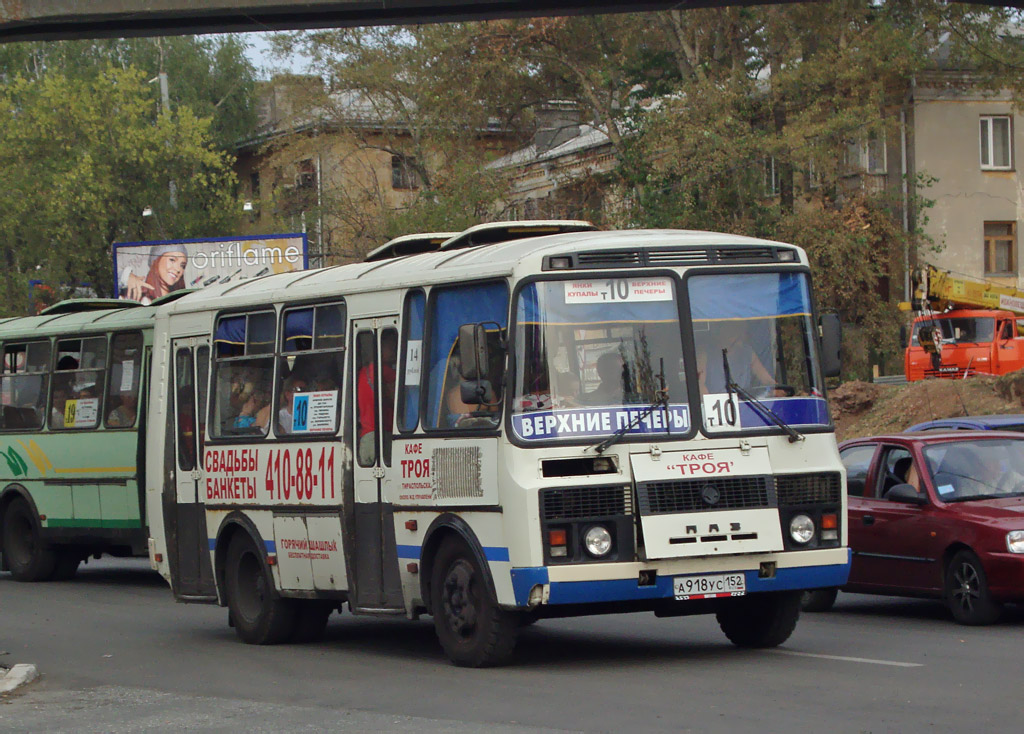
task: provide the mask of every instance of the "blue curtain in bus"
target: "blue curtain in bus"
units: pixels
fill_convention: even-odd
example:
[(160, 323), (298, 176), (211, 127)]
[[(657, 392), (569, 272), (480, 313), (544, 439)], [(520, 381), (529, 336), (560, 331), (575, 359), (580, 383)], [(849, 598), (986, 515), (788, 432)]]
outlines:
[(507, 328), (508, 290), (505, 282), (477, 284), (453, 288), (435, 289), (434, 294), (432, 327), (427, 365), (428, 383), (428, 393), (426, 425), (437, 426), (443, 394), (445, 375), (458, 334), (459, 327), (463, 324), (485, 322), (496, 322), (502, 329)]
[(313, 308), (294, 310), (286, 312), (284, 319), (284, 351), (288, 352), (307, 349), (311, 347), (313, 332)]
[(804, 273), (736, 273), (727, 274), (692, 276), (687, 280), (692, 318), (696, 320), (765, 318), (783, 315), (811, 315), (811, 304), (807, 278)]
[(565, 281), (546, 283), (534, 283), (527, 286), (520, 292), (517, 307), (517, 324), (587, 324), (673, 322), (678, 319), (678, 310), (675, 300), (639, 302), (620, 301), (612, 303), (565, 303)]
[(315, 348), (319, 349), (332, 348), (344, 348), (346, 310), (344, 304), (340, 303), (317, 307), (315, 332), (316, 338)]
[(223, 356), (229, 356), (233, 354), (238, 354), (244, 349), (245, 341), (245, 316), (238, 316), (219, 319), (215, 333), (214, 339), (218, 355)]

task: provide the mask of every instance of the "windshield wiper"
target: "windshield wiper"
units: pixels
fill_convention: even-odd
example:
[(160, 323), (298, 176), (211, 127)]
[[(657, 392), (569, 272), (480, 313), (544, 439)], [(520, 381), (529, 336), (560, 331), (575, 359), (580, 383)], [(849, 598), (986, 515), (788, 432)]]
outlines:
[[(659, 376), (660, 388), (656, 391), (654, 401), (641, 413), (637, 415), (627, 424), (592, 448), (600, 454), (616, 443), (629, 431), (642, 420), (648, 416), (659, 406), (664, 410), (668, 409), (669, 396), (666, 386), (664, 374), (664, 361), (662, 357), (661, 362), (661, 370)], [(666, 417), (666, 432), (670, 434), (670, 421)]]
[(762, 403), (750, 393), (732, 380), (728, 359), (727, 349), (723, 347), (722, 352), (724, 373), (728, 394), (731, 402), (733, 390), (757, 408), (761, 415), (785, 431), (788, 435), (790, 443), (802, 441), (806, 438), (780, 418), (772, 409)]

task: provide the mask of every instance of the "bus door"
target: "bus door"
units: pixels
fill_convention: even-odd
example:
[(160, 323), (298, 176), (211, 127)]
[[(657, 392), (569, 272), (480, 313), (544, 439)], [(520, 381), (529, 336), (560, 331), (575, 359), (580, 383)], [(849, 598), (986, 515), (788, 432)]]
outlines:
[(205, 429), (210, 352), (208, 337), (173, 340), (174, 376), (168, 403), (174, 426), (174, 469), (176, 497), (173, 526), (175, 531), (168, 536), (169, 551), (178, 562), (172, 566), (177, 596), (212, 596), (216, 594), (211, 561), (204, 501), (202, 497), (203, 479), (203, 445)]
[(350, 370), (355, 380), (352, 438), (353, 442), (355, 491), (355, 572), (356, 608), (367, 610), (404, 610), (398, 564), (393, 516), (393, 489), (397, 484), (393, 475), (392, 448), (397, 360), (398, 315), (353, 321), (351, 331), (354, 335), (353, 363)]

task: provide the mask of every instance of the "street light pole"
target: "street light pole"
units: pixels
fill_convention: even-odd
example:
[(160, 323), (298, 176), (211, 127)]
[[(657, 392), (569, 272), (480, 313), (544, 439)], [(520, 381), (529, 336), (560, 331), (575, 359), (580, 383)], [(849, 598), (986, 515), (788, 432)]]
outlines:
[[(150, 82), (159, 81), (161, 100), (161, 112), (162, 116), (170, 118), (170, 109), (168, 77), (166, 72), (160, 71), (156, 78), (150, 80)], [(176, 182), (172, 179), (169, 183), (169, 202), (172, 209), (177, 209), (177, 199)]]

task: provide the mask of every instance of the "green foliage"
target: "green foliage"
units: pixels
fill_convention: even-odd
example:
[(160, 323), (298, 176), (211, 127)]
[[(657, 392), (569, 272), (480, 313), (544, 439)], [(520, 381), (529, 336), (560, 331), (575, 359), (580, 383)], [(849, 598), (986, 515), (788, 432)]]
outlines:
[[(168, 73), (170, 106), (173, 110), (187, 106), (197, 117), (212, 119), (211, 134), (216, 145), (226, 150), (251, 133), (256, 123), (254, 96), (255, 86), (255, 70), (245, 55), (245, 43), (239, 36), (225, 35), (213, 37), (186, 36), (8, 44), (0, 45), (0, 80), (8, 80), (18, 76), (37, 81), (51, 74), (60, 74), (76, 80), (90, 80), (102, 75), (109, 66), (124, 70), (132, 68), (140, 70), (148, 80), (162, 71)], [(148, 96), (153, 115), (159, 111), (160, 87), (154, 82)]]
[[(3, 281), (5, 314), (25, 311), (29, 279), (40, 279), (61, 292), (87, 282), (102, 295), (111, 294), (110, 245), (117, 240), (217, 235), (231, 231), (236, 215), (231, 189), (234, 178), (227, 158), (211, 144), (210, 120), (197, 118), (187, 107), (176, 110), (172, 116), (154, 117), (153, 92), (142, 71), (109, 67), (96, 75), (74, 77), (51, 71), (32, 79), (13, 75), (0, 89), (0, 235), (5, 263)], [(140, 216), (145, 206), (154, 206), (160, 218), (151, 225)], [(173, 180), (177, 187), (178, 208), (168, 206), (168, 185)]]

